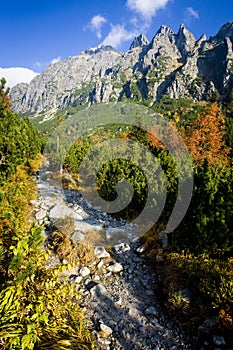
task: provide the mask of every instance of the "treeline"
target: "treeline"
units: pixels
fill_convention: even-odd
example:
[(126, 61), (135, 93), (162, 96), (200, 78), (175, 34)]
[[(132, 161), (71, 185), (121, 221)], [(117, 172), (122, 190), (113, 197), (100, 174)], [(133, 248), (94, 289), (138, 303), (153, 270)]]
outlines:
[(22, 119), (12, 111), (7, 89), (5, 87), (6, 82), (3, 78), (0, 83), (0, 349), (88, 349), (93, 348), (90, 334), (84, 322), (82, 314), (77, 304), (73, 302), (76, 292), (73, 284), (62, 284), (59, 268), (50, 270), (46, 265), (49, 252), (45, 250), (42, 229), (31, 222), (31, 200), (35, 198), (37, 190), (32, 175), (40, 167), (42, 139), (41, 135), (32, 125), (28, 119)]

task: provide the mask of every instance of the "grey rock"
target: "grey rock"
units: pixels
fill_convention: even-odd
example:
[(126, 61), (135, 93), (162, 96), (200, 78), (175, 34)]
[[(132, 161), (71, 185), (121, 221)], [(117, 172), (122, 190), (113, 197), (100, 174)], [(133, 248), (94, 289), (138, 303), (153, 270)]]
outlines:
[(100, 281), (100, 276), (99, 275), (95, 275), (93, 279), (95, 281)]
[(145, 248), (142, 244), (142, 246), (138, 247), (136, 250), (137, 253), (142, 254), (145, 250)]
[[(77, 231), (84, 233), (87, 233), (93, 231), (101, 231), (102, 229), (102, 225), (94, 224), (96, 223), (91, 224), (87, 222), (83, 221), (82, 222), (82, 217), (81, 220), (79, 219), (74, 222), (74, 230)], [(77, 214), (75, 213), (75, 215), (79, 215)]]
[(161, 263), (165, 260), (159, 255), (156, 255), (155, 259), (157, 263)]
[(122, 271), (123, 270), (123, 266), (119, 263), (115, 263), (113, 264), (108, 266), (107, 269), (108, 271), (114, 273), (118, 273)]
[(145, 294), (149, 296), (153, 296), (154, 294), (153, 290), (152, 290), (149, 289), (145, 291)]
[(196, 40), (192, 33), (185, 28), (184, 25), (181, 25), (178, 32), (176, 40), (176, 45), (181, 53), (181, 54), (185, 56), (186, 55), (193, 50), (194, 46), (195, 46)]
[(143, 259), (137, 256), (133, 257), (133, 262), (137, 264), (142, 262), (143, 260)]
[(190, 292), (188, 289), (184, 289), (181, 291), (182, 295), (182, 301), (188, 303), (191, 301)]
[(63, 220), (68, 218), (72, 218), (78, 220), (82, 220), (82, 217), (76, 213), (71, 209), (64, 203), (60, 204), (58, 204), (53, 207), (50, 211), (49, 215), (52, 220)]
[(95, 297), (103, 296), (107, 295), (107, 291), (105, 287), (101, 284), (97, 284), (93, 286), (90, 290), (91, 295)]
[(117, 227), (108, 227), (106, 231), (106, 235), (107, 239), (112, 241), (113, 243), (116, 242), (116, 243), (123, 240), (126, 236), (126, 233), (124, 229)]
[(110, 257), (110, 255), (103, 246), (96, 246), (94, 249), (94, 254), (97, 258), (102, 259), (100, 258), (105, 258)]
[(218, 336), (214, 335), (213, 338), (213, 342), (215, 346), (225, 346), (226, 344), (224, 337), (220, 336)]
[(129, 251), (131, 250), (129, 249), (131, 249), (129, 245), (125, 243), (121, 243), (117, 245), (116, 245), (113, 247), (115, 251), (119, 253), (123, 253)]
[(112, 330), (110, 327), (102, 323), (100, 323), (100, 330), (104, 332), (105, 334), (109, 336), (110, 335), (111, 335), (113, 331)]
[[(65, 270), (64, 275), (69, 276), (75, 276), (75, 277), (79, 275), (79, 267), (77, 266), (75, 267), (73, 267), (70, 271), (68, 270), (69, 269)], [(65, 265), (67, 265), (65, 259), (64, 258), (63, 263)]]
[(82, 268), (81, 268), (79, 272), (82, 277), (85, 277), (89, 275), (90, 273), (90, 269), (88, 267), (84, 267)]
[[(94, 83), (99, 77), (100, 71), (104, 71), (113, 64), (116, 59), (121, 55), (113, 49), (106, 50), (103, 46), (102, 50), (101, 48), (86, 51), (81, 53), (77, 56), (70, 57), (64, 61), (48, 66), (44, 73), (39, 75), (29, 84), (21, 84), (12, 89), (12, 95), (15, 111), (24, 113), (29, 109), (34, 109), (38, 113), (45, 110), (47, 119), (51, 118), (51, 117), (61, 105), (64, 108), (73, 103), (79, 91), (79, 97), (84, 103), (88, 102), (89, 95), (82, 94), (80, 90), (83, 87), (92, 84), (92, 90), (94, 86)], [(17, 98), (21, 102), (17, 104)]]
[(117, 305), (121, 305), (122, 303), (122, 299), (120, 295), (118, 295), (114, 297), (114, 303)]
[(74, 241), (72, 242), (76, 244), (82, 242), (85, 238), (85, 234), (82, 233), (78, 231), (75, 231), (71, 236), (71, 240)]
[[(161, 330), (165, 329), (164, 328), (159, 322), (157, 318), (153, 318), (152, 321), (152, 322), (157, 329)], [(169, 335), (168, 334), (168, 330), (166, 335), (165, 333), (165, 336)]]
[(98, 337), (98, 341), (100, 344), (100, 345), (104, 346), (104, 349), (109, 350), (110, 350), (110, 349), (109, 345), (111, 344), (111, 340), (106, 338)]
[(217, 321), (216, 318), (213, 318), (209, 319), (204, 320), (204, 322), (198, 327), (198, 331), (199, 335), (204, 334), (211, 334), (213, 330), (216, 326), (217, 325)]
[(157, 237), (157, 240), (159, 244), (160, 244), (162, 248), (166, 248), (168, 244), (168, 237), (166, 232), (160, 232)]
[(97, 268), (100, 269), (104, 264), (103, 260), (102, 260), (97, 264)]
[(47, 211), (42, 209), (40, 210), (36, 213), (36, 217), (35, 215), (37, 221), (41, 220), (45, 218), (47, 214)]
[(140, 313), (136, 305), (129, 305), (128, 312), (130, 317), (135, 318), (133, 319), (138, 319), (140, 315)]
[(77, 276), (74, 280), (74, 282), (78, 284), (82, 281), (83, 277), (81, 276)]
[(145, 314), (148, 315), (157, 315), (157, 310), (154, 306), (150, 306), (145, 310)]

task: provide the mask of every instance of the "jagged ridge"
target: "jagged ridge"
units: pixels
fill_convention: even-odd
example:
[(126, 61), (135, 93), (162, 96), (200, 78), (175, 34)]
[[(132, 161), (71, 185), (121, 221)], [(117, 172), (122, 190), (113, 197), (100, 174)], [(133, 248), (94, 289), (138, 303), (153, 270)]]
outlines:
[(143, 34), (134, 39), (129, 51), (121, 54), (110, 46), (103, 46), (87, 50), (77, 55), (51, 65), (41, 74), (33, 79), (30, 84), (19, 84), (12, 88), (10, 96), (15, 111), (21, 113), (31, 113), (35, 115), (42, 113), (48, 116), (53, 116), (55, 112), (70, 106), (76, 107), (95, 103), (122, 100), (129, 98), (136, 100), (146, 100), (149, 106), (166, 94), (173, 98), (188, 97), (197, 100), (213, 99), (217, 97), (226, 98), (229, 94), (233, 86), (233, 22), (228, 22), (220, 28), (219, 33), (207, 40), (205, 34), (197, 41), (193, 34), (181, 25), (177, 34), (164, 25), (160, 28), (150, 42)]

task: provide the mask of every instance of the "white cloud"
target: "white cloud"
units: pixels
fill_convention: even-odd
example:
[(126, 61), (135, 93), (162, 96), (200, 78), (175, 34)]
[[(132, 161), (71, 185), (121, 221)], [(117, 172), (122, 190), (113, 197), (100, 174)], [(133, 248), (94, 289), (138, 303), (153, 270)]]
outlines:
[(12, 87), (17, 84), (20, 83), (29, 83), (34, 77), (38, 75), (39, 74), (27, 68), (16, 67), (8, 68), (1, 68), (0, 66), (0, 77), (4, 77), (6, 80), (7, 81), (6, 86)]
[(37, 61), (34, 65), (36, 67), (40, 68), (42, 66), (41, 62)]
[(157, 11), (160, 9), (164, 8), (167, 4), (169, 0), (127, 0), (127, 2), (126, 4), (129, 9), (133, 11), (134, 11), (140, 15), (145, 19), (149, 21), (155, 16)]
[(118, 48), (123, 42), (133, 39), (135, 37), (136, 33), (134, 32), (127, 31), (124, 26), (125, 25), (116, 24), (118, 25), (112, 25), (111, 31), (109, 33), (102, 43), (102, 45), (110, 45), (114, 47), (114, 48)]
[(60, 61), (61, 61), (61, 57), (59, 56), (55, 58), (50, 61), (50, 64), (54, 64)]
[(104, 17), (100, 15), (97, 15), (93, 17), (92, 18), (89, 24), (88, 22), (87, 28), (89, 28), (94, 32), (95, 32), (98, 38), (101, 39), (102, 35), (102, 31), (101, 30), (104, 23), (107, 23), (107, 19)]
[(59, 56), (54, 58), (49, 61), (42, 61), (44, 62), (38, 61), (33, 64), (33, 65), (37, 71), (41, 72), (46, 69), (49, 65), (54, 64), (61, 61), (61, 56)]
[(192, 19), (199, 19), (199, 15), (198, 11), (194, 10), (192, 7), (188, 7), (186, 10), (186, 22), (189, 23), (190, 23)]

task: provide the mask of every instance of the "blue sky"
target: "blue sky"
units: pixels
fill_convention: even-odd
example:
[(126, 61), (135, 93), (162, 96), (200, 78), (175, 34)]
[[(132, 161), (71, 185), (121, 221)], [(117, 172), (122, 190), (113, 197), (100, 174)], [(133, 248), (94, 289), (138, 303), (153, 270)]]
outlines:
[[(217, 32), (222, 25), (228, 21), (233, 21), (233, 0), (214, 0), (210, 1), (204, 0), (112, 0), (107, 1), (98, 0), (1, 0), (0, 5), (1, 40), (0, 69), (0, 76), (6, 75), (10, 86), (19, 81), (29, 80), (34, 76), (34, 72), (41, 72), (51, 63), (69, 56), (76, 55), (88, 47), (94, 47), (102, 43), (110, 44), (120, 51), (126, 51), (136, 34), (144, 33), (151, 40), (161, 25), (166, 24), (176, 32), (182, 22), (198, 39), (204, 32), (209, 37)], [(15, 67), (28, 68), (23, 70)]]

